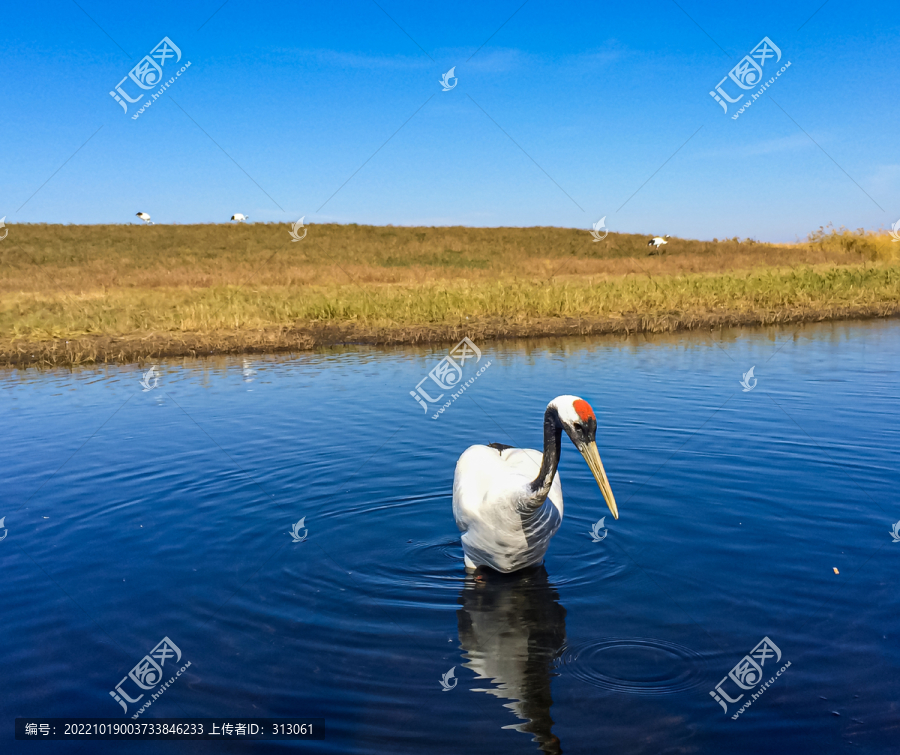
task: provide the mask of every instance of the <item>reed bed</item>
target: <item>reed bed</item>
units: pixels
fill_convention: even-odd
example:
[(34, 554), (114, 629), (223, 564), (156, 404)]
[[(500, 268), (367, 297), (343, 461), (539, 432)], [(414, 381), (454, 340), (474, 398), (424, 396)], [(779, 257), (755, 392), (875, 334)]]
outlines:
[(6, 364), (60, 364), (97, 361), (140, 361), (157, 356), (219, 352), (291, 350), (350, 340), (384, 343), (447, 340), (469, 332), (484, 338), (574, 332), (615, 332), (848, 317), (894, 315), (900, 306), (900, 267), (896, 245), (887, 234), (824, 228), (797, 244), (778, 245), (738, 239), (705, 241), (671, 238), (663, 253), (650, 256), (646, 236), (612, 234), (597, 244), (586, 231), (552, 228), (408, 228), (312, 225), (304, 242), (291, 243), (288, 224), (255, 224), (243, 226), (10, 226), (10, 236), (0, 244), (0, 357)]

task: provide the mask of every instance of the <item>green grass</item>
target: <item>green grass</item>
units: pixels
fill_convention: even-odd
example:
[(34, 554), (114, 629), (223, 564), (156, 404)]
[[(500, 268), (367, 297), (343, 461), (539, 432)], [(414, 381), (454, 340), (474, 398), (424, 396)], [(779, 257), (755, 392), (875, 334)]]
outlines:
[[(267, 339), (269, 334), (328, 328), (396, 341), (432, 339), (473, 326), (484, 334), (513, 332), (509, 327), (492, 329), (484, 324), (501, 320), (519, 335), (538, 335), (558, 329), (553, 322), (629, 320), (624, 329), (632, 329), (635, 316), (658, 327), (695, 327), (731, 314), (744, 322), (892, 314), (900, 302), (899, 246), (884, 234), (821, 229), (804, 242), (792, 245), (760, 244), (749, 240), (703, 241), (672, 238), (661, 255), (649, 256), (645, 236), (614, 234), (596, 245), (585, 230), (552, 228), (504, 229), (310, 226), (307, 240), (292, 244), (286, 223), (239, 226), (13, 226), (0, 248), (0, 357), (36, 353), (64, 361), (57, 347), (76, 340), (94, 360), (108, 357), (102, 339), (131, 339), (127, 358), (165, 346), (167, 353), (200, 351), (206, 345), (228, 341), (231, 350), (245, 343), (283, 348), (287, 341)], [(301, 343), (323, 342), (315, 336)]]
[(632, 314), (674, 315), (722, 312), (772, 312), (784, 309), (864, 308), (900, 301), (900, 266), (860, 267), (848, 268), (771, 270), (742, 274), (633, 277), (612, 281), (563, 281), (550, 285), (526, 280), (431, 283), (418, 286), (364, 287), (356, 285), (293, 288), (269, 287), (259, 290), (235, 287), (216, 287), (204, 289), (131, 289), (95, 294), (50, 297), (27, 294), (5, 296), (0, 307), (0, 334), (35, 341), (91, 335), (123, 335), (142, 332), (191, 333), (220, 330), (261, 329), (311, 323), (351, 323), (368, 327), (399, 327), (454, 324), (469, 318), (598, 318)]

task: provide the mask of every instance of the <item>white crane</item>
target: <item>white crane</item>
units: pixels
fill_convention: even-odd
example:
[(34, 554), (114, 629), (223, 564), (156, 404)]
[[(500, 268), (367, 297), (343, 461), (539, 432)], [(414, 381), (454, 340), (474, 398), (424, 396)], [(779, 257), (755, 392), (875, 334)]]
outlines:
[(657, 250), (663, 245), (669, 243), (665, 240), (669, 238), (669, 234), (664, 237), (655, 236), (648, 242), (648, 246), (654, 246)]
[(544, 417), (544, 453), (531, 449), (518, 449), (503, 444), (473, 445), (461, 455), (456, 466), (453, 489), (453, 512), (461, 537), (467, 570), (485, 566), (507, 573), (540, 563), (563, 518), (563, 501), (561, 485), (557, 472), (560, 455), (561, 434), (564, 430), (585, 459), (613, 516), (618, 519), (617, 506), (596, 445), (596, 417), (590, 405), (579, 397), (563, 394), (548, 404)]
[(135, 215), (147, 224), (153, 224), (151, 221), (151, 216), (148, 214), (143, 212), (139, 212)]
[(230, 217), (232, 221), (242, 222), (246, 222), (249, 218), (249, 216), (246, 216), (240, 213), (235, 214)]

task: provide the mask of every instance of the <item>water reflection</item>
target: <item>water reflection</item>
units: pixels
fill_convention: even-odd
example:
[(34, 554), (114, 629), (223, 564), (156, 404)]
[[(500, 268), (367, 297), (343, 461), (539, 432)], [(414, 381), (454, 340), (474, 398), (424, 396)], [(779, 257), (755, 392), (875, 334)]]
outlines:
[(561, 743), (551, 730), (554, 723), (550, 714), (552, 703), (550, 679), (555, 675), (552, 670), (566, 640), (565, 608), (559, 604), (559, 595), (548, 579), (546, 569), (542, 565), (507, 575), (484, 569), (468, 575), (458, 601), (461, 606), (457, 613), (459, 639), (466, 661), (463, 665), (473, 671), (478, 678), (491, 680), (495, 687), (474, 689), (511, 702), (504, 705), (524, 722), (504, 727), (530, 733), (544, 753), (562, 753)]

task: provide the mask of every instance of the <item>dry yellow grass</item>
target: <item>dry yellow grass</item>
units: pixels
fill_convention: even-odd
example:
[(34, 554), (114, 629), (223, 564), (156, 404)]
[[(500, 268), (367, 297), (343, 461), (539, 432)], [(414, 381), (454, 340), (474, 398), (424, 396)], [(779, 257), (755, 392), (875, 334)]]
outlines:
[(0, 249), (0, 358), (11, 364), (136, 360), (164, 355), (297, 349), (346, 340), (393, 343), (448, 339), (467, 333), (481, 337), (671, 329), (709, 325), (896, 314), (900, 300), (900, 274), (896, 251), (888, 235), (820, 229), (802, 244), (778, 245), (732, 240), (709, 242), (671, 238), (663, 254), (650, 256), (646, 237), (613, 233), (597, 244), (586, 231), (554, 228), (424, 228), (312, 225), (304, 242), (292, 243), (288, 224), (170, 226), (12, 226)]

